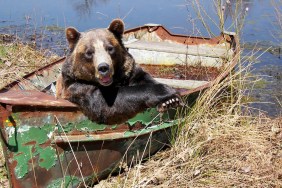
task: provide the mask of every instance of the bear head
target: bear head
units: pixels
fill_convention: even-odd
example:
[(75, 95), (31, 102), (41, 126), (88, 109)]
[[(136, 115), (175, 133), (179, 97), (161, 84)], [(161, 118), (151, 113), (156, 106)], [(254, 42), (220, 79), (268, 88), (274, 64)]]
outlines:
[(133, 67), (134, 61), (123, 45), (122, 41), (122, 37), (124, 30), (124, 25), (123, 21), (119, 19), (114, 19), (111, 23), (108, 28), (102, 29), (96, 29), (90, 30), (86, 32), (80, 32), (76, 29), (72, 27), (66, 28), (66, 36), (69, 46), (70, 53), (67, 58), (71, 65), (69, 65), (71, 74), (75, 79), (81, 80), (97, 84), (101, 86), (109, 86), (128, 75)]

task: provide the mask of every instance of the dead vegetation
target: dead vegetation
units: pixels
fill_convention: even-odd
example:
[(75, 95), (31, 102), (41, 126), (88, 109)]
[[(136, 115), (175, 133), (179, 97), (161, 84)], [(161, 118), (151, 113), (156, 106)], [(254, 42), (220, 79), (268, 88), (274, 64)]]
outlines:
[(7, 176), (7, 172), (5, 166), (5, 159), (3, 154), (2, 145), (0, 147), (0, 185), (2, 185), (4, 187), (8, 187), (9, 184)]
[(36, 50), (32, 47), (30, 45), (26, 45), (21, 42), (17, 40), (13, 40), (11, 36), (5, 35), (1, 35), (0, 38), (0, 80), (1, 80), (0, 84), (0, 88), (2, 88), (9, 83), (18, 79), (20, 79), (25, 75), (31, 72), (36, 70), (41, 67), (48, 64), (53, 61), (55, 61), (58, 57), (50, 52), (45, 50), (39, 50), (41, 51)]

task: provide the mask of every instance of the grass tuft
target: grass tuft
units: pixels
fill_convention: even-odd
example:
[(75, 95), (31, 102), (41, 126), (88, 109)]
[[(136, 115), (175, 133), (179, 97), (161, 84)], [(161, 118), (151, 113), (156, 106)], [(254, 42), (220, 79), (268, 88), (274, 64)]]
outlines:
[[(0, 40), (0, 80), (2, 80), (0, 83), (0, 88), (2, 88), (13, 81), (20, 79), (25, 75), (40, 68), (40, 67), (44, 66), (59, 58), (55, 55), (50, 52), (51, 51), (43, 50), (39, 51), (28, 45), (26, 45), (19, 41), (15, 40), (11, 42), (7, 42), (4, 40)], [(0, 37), (0, 39), (4, 39), (4, 37)]]

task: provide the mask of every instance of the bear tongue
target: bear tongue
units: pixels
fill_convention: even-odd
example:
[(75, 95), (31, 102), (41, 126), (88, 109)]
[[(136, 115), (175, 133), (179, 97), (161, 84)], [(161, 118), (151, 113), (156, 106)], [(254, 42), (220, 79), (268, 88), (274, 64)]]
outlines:
[(107, 83), (111, 81), (111, 77), (109, 76), (105, 76), (100, 79), (103, 83)]

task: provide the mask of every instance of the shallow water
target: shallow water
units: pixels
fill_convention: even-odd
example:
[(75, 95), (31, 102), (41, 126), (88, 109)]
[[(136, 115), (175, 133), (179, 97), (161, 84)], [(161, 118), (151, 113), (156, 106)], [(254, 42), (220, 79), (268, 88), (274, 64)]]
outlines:
[[(204, 26), (196, 14), (197, 5), (191, 1), (179, 0), (156, 0), (152, 1), (106, 0), (30, 0), (26, 1), (18, 0), (0, 0), (0, 33), (7, 33), (19, 36), (35, 43), (38, 47), (47, 48), (62, 55), (64, 54), (65, 47), (64, 28), (68, 26), (73, 26), (77, 28), (81, 31), (87, 30), (92, 28), (107, 27), (110, 21), (115, 17), (123, 18), (127, 29), (148, 23), (155, 23), (162, 24), (173, 33), (204, 36), (210, 36), (207, 28), (216, 35), (219, 34), (217, 13), (213, 1), (199, 0), (200, 7), (206, 11), (207, 15), (203, 12), (205, 22), (209, 26)], [(265, 49), (272, 46), (276, 50), (274, 54), (267, 52), (259, 58), (260, 63), (255, 65), (253, 74), (258, 75), (266, 75), (261, 78), (265, 81), (265, 85), (254, 89), (253, 95), (254, 101), (253, 107), (260, 109), (273, 116), (281, 114), (281, 104), (282, 98), (281, 93), (282, 83), (281, 79), (282, 65), (282, 61), (278, 50), (281, 45), (282, 38), (279, 38), (282, 34), (281, 28), (276, 27), (276, 18), (274, 8), (270, 0), (243, 0), (239, 16), (246, 21), (243, 28), (241, 42), (247, 43), (249, 48), (255, 47)], [(226, 23), (224, 29), (232, 32), (235, 29), (231, 26), (231, 18), (234, 14), (236, 0), (230, 0), (231, 6), (224, 4)], [(246, 55), (249, 50), (245, 50)], [(280, 0), (273, 0), (277, 2)]]

